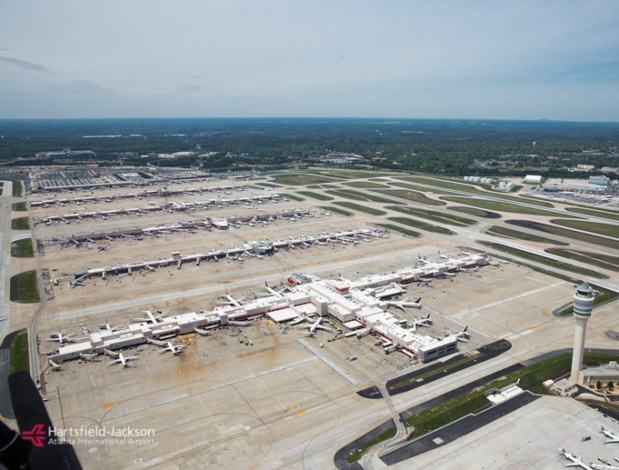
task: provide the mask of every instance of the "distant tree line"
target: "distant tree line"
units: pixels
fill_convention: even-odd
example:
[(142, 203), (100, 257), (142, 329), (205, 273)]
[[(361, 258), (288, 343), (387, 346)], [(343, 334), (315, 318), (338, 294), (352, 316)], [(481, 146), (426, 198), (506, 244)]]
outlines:
[[(11, 165), (90, 164), (109, 166), (117, 164), (198, 167), (211, 171), (239, 168), (281, 168), (291, 164), (308, 164), (315, 157), (333, 152), (355, 153), (364, 157), (366, 164), (379, 168), (456, 175), (494, 175), (505, 171), (515, 175), (526, 174), (536, 169), (548, 176), (569, 176), (565, 167), (584, 164), (619, 167), (619, 123), (568, 123), (544, 121), (476, 121), (430, 120), (326, 119), (103, 119), (99, 120), (15, 121), (0, 121), (0, 160)], [(38, 152), (66, 149), (95, 151), (96, 157), (85, 156), (73, 160), (36, 158)], [(195, 154), (171, 159), (159, 159), (158, 153), (193, 152)], [(485, 161), (497, 163), (486, 168), (477, 163)], [(596, 150), (600, 153), (582, 153), (587, 150)], [(375, 161), (376, 156), (387, 160)]]

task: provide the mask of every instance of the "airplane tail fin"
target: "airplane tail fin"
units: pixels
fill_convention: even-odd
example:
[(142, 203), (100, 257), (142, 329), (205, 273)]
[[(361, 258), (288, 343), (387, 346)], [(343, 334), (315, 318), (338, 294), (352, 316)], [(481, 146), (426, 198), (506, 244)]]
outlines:
[(468, 329), (468, 325), (464, 328), (463, 332), (466, 333)]
[(415, 302), (416, 303), (420, 303), (422, 299), (421, 297), (420, 297), (416, 299)]

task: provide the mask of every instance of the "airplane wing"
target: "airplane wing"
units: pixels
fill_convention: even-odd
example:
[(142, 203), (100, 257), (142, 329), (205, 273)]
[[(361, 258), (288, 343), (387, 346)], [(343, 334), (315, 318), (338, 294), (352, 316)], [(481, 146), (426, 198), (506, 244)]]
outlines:
[(331, 332), (333, 331), (332, 329), (326, 326), (322, 325), (317, 325), (317, 328), (320, 329)]

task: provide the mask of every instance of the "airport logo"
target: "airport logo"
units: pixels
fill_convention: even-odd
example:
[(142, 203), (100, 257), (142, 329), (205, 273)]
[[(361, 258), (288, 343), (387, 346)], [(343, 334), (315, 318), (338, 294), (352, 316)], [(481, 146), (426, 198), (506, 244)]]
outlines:
[(43, 447), (45, 441), (47, 437), (47, 433), (45, 432), (43, 424), (37, 424), (29, 431), (23, 431), (21, 435), (22, 439), (29, 441), (36, 447)]
[(144, 428), (108, 428), (104, 427), (96, 428), (83, 426), (79, 428), (59, 428), (51, 427), (46, 431), (43, 424), (35, 424), (31, 430), (22, 432), (22, 439), (30, 442), (36, 447), (43, 447), (46, 441), (50, 445), (61, 445), (65, 444), (76, 445), (147, 445), (155, 443), (155, 430)]

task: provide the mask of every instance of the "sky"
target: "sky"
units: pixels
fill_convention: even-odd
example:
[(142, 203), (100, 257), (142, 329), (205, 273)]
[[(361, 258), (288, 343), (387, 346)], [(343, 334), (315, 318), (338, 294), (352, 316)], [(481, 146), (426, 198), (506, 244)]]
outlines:
[(546, 119), (576, 121), (619, 121), (619, 3), (615, 0), (484, 0), (105, 0), (5, 0), (0, 2), (0, 118), (240, 117), (369, 117), (503, 119)]

